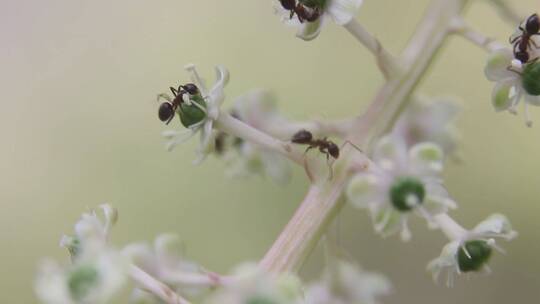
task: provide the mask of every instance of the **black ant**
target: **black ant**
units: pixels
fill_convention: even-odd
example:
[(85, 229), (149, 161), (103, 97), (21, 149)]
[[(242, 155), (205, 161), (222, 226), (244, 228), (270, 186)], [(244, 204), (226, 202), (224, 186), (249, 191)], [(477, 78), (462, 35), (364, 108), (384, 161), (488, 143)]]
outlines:
[(318, 7), (310, 7), (303, 4), (299, 2), (297, 4), (296, 0), (280, 0), (282, 7), (286, 10), (290, 11), (290, 18), (292, 19), (295, 13), (297, 15), (300, 22), (303, 23), (304, 21), (313, 22), (317, 20), (321, 15), (321, 9)]
[[(320, 152), (326, 156), (329, 168), (330, 168), (330, 180), (333, 175), (332, 165), (330, 162), (330, 156), (336, 161), (339, 157), (341, 148), (343, 148), (345, 144), (349, 144), (362, 153), (362, 150), (351, 142), (347, 140), (339, 147), (333, 142), (329, 140), (325, 137), (321, 139), (314, 139), (312, 133), (304, 129), (302, 129), (294, 134), (291, 139), (291, 142), (304, 145), (308, 145), (305, 151), (305, 153), (314, 148), (318, 148)], [(306, 165), (306, 169), (309, 175), (309, 171)]]
[(159, 94), (157, 99), (163, 98), (167, 100), (160, 105), (158, 112), (159, 119), (164, 122), (168, 125), (172, 120), (175, 116), (176, 110), (184, 101), (183, 98), (184, 94), (197, 95), (199, 92), (199, 90), (195, 84), (189, 83), (185, 85), (180, 85), (177, 89), (173, 87), (169, 87), (174, 96), (173, 100), (166, 94)]
[(520, 24), (519, 30), (521, 30), (521, 34), (514, 38), (510, 37), (509, 41), (513, 46), (513, 53), (515, 58), (523, 63), (527, 63), (530, 58), (529, 54), (527, 51), (531, 44), (536, 48), (538, 48), (538, 46), (531, 36), (540, 35), (540, 18), (536, 13), (527, 18), (524, 29)]

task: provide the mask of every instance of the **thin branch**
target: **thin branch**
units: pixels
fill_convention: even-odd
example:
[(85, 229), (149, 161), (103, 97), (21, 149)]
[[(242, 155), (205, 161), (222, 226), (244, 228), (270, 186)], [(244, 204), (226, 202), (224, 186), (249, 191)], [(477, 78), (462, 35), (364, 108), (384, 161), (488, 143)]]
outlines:
[(159, 298), (163, 301), (168, 304), (190, 304), (190, 302), (176, 293), (169, 287), (163, 283), (153, 277), (149, 274), (144, 271), (140, 268), (134, 265), (129, 265), (129, 274), (132, 279), (143, 289), (153, 294)]
[(454, 20), (450, 29), (450, 32), (459, 36), (465, 39), (479, 47), (489, 52), (491, 52), (497, 49), (504, 48), (504, 45), (494, 39), (495, 38), (488, 37), (470, 27), (461, 17), (454, 18)]
[(221, 112), (216, 122), (216, 128), (217, 128), (231, 135), (238, 137), (267, 149), (278, 153), (298, 164), (303, 166), (303, 154), (292, 148), (291, 144), (273, 137), (239, 120), (224, 112)]
[(504, 0), (490, 0), (490, 3), (493, 4), (498, 11), (502, 18), (506, 19), (506, 21), (514, 25), (516, 25), (520, 23), (524, 19), (522, 15), (519, 13), (508, 3), (510, 1)]
[(399, 71), (400, 69), (394, 57), (387, 52), (382, 46), (380, 42), (363, 27), (359, 22), (353, 19), (344, 25), (344, 28), (352, 35), (375, 56), (377, 65), (387, 80), (388, 79)]

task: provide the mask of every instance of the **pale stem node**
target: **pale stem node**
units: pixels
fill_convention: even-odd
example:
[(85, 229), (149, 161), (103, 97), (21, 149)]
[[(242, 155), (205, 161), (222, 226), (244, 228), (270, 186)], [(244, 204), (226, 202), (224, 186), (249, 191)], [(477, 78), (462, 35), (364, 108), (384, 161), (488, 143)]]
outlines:
[(452, 34), (455, 34), (463, 38), (488, 52), (492, 52), (493, 51), (505, 47), (493, 38), (486, 36), (480, 32), (475, 30), (468, 25), (461, 17), (456, 17), (452, 22), (450, 29), (449, 29)]
[(342, 26), (373, 54), (376, 60), (377, 65), (385, 77), (387, 79), (388, 79), (401, 70), (395, 58), (384, 49), (380, 42), (372, 35), (357, 21), (357, 20), (353, 19), (349, 22)]
[(221, 112), (215, 122), (216, 124), (216, 128), (229, 134), (235, 136), (266, 149), (272, 151), (279, 153), (292, 161), (302, 166), (303, 166), (304, 155), (293, 149), (290, 142), (286, 142), (275, 138), (239, 120), (224, 112)]
[(140, 268), (134, 265), (129, 265), (129, 274), (132, 279), (139, 285), (139, 287), (153, 294), (163, 301), (168, 304), (191, 304), (189, 301), (179, 295), (166, 285), (153, 277), (149, 274), (144, 271)]

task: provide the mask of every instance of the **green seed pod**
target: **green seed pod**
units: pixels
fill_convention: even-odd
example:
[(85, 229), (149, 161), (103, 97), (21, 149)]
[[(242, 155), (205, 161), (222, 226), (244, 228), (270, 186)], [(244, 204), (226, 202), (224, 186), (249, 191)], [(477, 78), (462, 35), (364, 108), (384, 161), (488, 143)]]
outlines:
[(476, 271), (480, 270), (488, 261), (492, 253), (492, 249), (486, 241), (480, 240), (472, 240), (474, 241), (469, 241), (459, 248), (457, 255), (459, 269), (463, 272), (467, 272)]
[(192, 103), (197, 103), (200, 107), (193, 104), (192, 105), (188, 105), (185, 103), (180, 104), (179, 109), (179, 114), (181, 122), (186, 128), (200, 122), (206, 118), (206, 113), (199, 108), (206, 108), (206, 104), (203, 98), (199, 95), (194, 95), (196, 96), (191, 96)]
[(535, 62), (526, 65), (522, 75), (522, 83), (523, 87), (528, 94), (536, 96), (540, 96), (540, 62)]
[(255, 296), (250, 298), (244, 303), (249, 304), (275, 304), (277, 303), (273, 300), (267, 297), (261, 296)]
[(300, 3), (308, 7), (313, 8), (324, 8), (326, 5), (327, 0), (299, 0)]
[(414, 207), (407, 203), (408, 198), (412, 195), (416, 197), (419, 203), (423, 202), (425, 195), (425, 189), (423, 183), (417, 179), (412, 177), (400, 177), (393, 183), (390, 189), (390, 199), (394, 207), (398, 210), (404, 212), (409, 211)]
[(85, 298), (92, 289), (98, 283), (99, 275), (95, 267), (88, 265), (79, 267), (70, 273), (68, 280), (68, 287), (71, 295), (75, 300), (79, 301)]

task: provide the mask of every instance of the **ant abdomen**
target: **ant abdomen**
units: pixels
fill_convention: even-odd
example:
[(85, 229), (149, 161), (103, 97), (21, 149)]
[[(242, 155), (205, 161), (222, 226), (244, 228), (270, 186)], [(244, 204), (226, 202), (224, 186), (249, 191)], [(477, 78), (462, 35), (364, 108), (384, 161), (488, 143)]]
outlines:
[(300, 144), (309, 144), (313, 140), (313, 136), (312, 133), (306, 130), (300, 130), (292, 136), (291, 140), (293, 143)]

